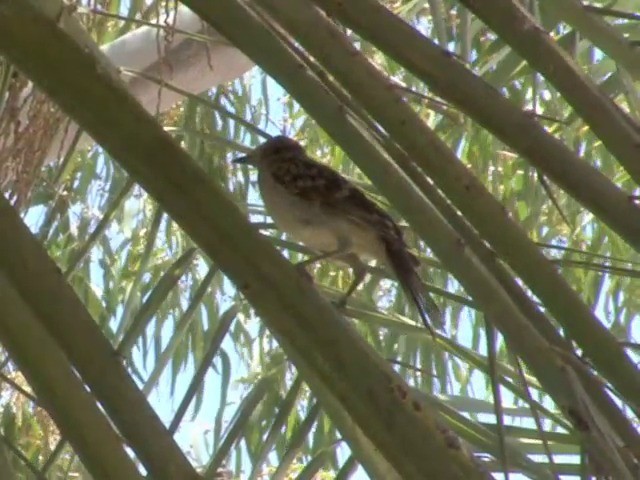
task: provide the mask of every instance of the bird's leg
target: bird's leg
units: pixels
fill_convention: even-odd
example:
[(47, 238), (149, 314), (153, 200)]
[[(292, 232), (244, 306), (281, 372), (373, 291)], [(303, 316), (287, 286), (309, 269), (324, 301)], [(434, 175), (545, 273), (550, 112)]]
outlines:
[(363, 281), (366, 275), (366, 264), (360, 260), (360, 258), (356, 255), (351, 253), (341, 256), (339, 259), (351, 267), (353, 274), (353, 280), (346, 291), (335, 303), (337, 307), (341, 309), (345, 307), (349, 298), (356, 290)]
[(338, 239), (338, 247), (334, 250), (322, 253), (295, 264), (296, 269), (298, 269), (299, 273), (312, 281), (311, 276), (306, 269), (306, 266), (317, 262), (323, 260), (331, 258), (343, 256), (351, 249), (351, 242), (347, 239), (342, 239)]
[(348, 248), (341, 247), (335, 250), (323, 253), (309, 258), (296, 264), (296, 267), (306, 267), (306, 266), (317, 262), (323, 260), (331, 258), (340, 257), (344, 255), (348, 252)]

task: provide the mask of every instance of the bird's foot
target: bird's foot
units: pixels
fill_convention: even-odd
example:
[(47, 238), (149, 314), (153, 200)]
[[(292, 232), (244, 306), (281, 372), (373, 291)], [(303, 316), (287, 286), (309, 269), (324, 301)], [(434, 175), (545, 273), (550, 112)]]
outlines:
[(346, 309), (348, 297), (342, 296), (336, 300), (332, 301), (332, 303), (336, 309), (340, 310), (342, 311)]

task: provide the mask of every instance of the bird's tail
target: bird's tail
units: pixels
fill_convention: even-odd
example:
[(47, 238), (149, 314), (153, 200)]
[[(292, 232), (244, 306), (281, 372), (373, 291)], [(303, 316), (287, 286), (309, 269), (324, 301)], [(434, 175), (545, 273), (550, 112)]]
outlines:
[(433, 299), (424, 289), (421, 280), (416, 271), (416, 268), (419, 263), (416, 257), (409, 252), (404, 245), (395, 245), (391, 242), (387, 242), (386, 247), (387, 256), (389, 263), (397, 277), (400, 284), (407, 295), (411, 297), (417, 309), (422, 321), (434, 336), (433, 326), (437, 329), (443, 329), (444, 323), (441, 312)]

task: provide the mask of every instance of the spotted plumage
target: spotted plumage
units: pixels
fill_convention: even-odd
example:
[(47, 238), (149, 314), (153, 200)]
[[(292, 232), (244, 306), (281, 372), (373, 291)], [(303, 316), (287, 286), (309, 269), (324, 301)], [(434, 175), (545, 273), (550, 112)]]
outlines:
[(416, 269), (419, 263), (415, 256), (409, 252), (400, 229), (390, 216), (349, 181), (333, 169), (310, 158), (299, 143), (285, 136), (278, 136), (267, 141), (246, 156), (236, 160), (237, 163), (248, 163), (258, 167), (258, 182), (266, 209), (279, 228), (317, 252), (317, 256), (302, 263), (306, 265), (321, 259), (334, 258), (348, 263), (354, 270), (354, 281), (341, 301), (345, 302), (365, 276), (365, 266), (362, 260), (376, 259), (392, 268), (405, 291), (414, 301), (424, 323), (430, 329), (429, 318), (440, 328), (442, 324), (439, 310), (431, 298), (424, 290)]

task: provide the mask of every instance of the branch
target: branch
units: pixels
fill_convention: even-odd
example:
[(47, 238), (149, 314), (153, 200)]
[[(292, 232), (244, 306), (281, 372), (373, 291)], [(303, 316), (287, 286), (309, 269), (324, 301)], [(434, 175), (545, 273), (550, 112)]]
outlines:
[[(597, 87), (591, 79), (585, 75), (565, 51), (561, 49), (551, 37), (519, 3), (513, 0), (496, 0), (489, 2), (478, 0), (460, 0), (464, 5), (504, 40), (536, 70), (540, 72), (561, 94), (571, 106), (584, 120), (633, 179), (640, 184), (640, 163), (638, 159), (640, 140), (640, 127)], [(640, 63), (630, 71), (640, 74)], [(572, 4), (574, 0), (567, 0), (562, 4)], [(545, 5), (553, 3), (547, 1)], [(637, 64), (638, 59), (634, 57)]]

